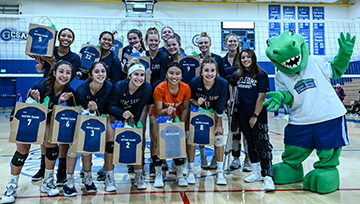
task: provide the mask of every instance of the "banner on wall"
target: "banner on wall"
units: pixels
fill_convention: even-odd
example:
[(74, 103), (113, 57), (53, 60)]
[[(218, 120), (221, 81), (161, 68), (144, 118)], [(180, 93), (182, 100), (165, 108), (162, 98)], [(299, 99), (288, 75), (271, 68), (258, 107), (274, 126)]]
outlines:
[(310, 42), (310, 23), (298, 23), (298, 33), (303, 36), (304, 39), (308, 46), (309, 52), (310, 55), (311, 53), (310, 47), (311, 49)]
[(298, 9), (298, 20), (310, 20), (310, 7), (305, 7), (299, 6)]
[(325, 34), (324, 23), (313, 23), (313, 43), (314, 55), (325, 55)]
[(312, 7), (312, 11), (313, 15), (311, 16), (313, 16), (313, 20), (325, 20), (324, 15), (324, 7)]
[(296, 17), (295, 12), (295, 6), (283, 6), (283, 17), (284, 15), (283, 19), (290, 20), (295, 20)]
[(5, 28), (0, 31), (0, 36), (1, 42), (12, 42), (10, 41), (17, 42), (26, 42), (26, 41), (28, 37), (28, 32), (26, 31), (20, 31), (15, 28)]
[(269, 25), (269, 38), (276, 37), (280, 35), (281, 33), (281, 23), (279, 22), (270, 22)]
[(296, 27), (294, 22), (284, 22), (283, 25), (284, 30), (290, 29), (291, 30), (295, 33), (296, 33)]
[(269, 5), (269, 19), (273, 20), (274, 19), (281, 19), (281, 9), (280, 5)]

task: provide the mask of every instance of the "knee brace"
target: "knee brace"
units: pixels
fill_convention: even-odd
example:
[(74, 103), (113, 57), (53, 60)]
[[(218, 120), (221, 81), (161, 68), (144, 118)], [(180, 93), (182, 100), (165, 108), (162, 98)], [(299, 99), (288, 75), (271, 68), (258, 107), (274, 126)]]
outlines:
[(155, 155), (151, 157), (152, 159), (152, 161), (155, 166), (159, 166), (162, 165), (162, 160), (156, 155)]
[(19, 153), (20, 152), (16, 151), (12, 159), (12, 165), (19, 167), (23, 166), (28, 156), (28, 154), (24, 155)]
[(176, 163), (174, 164), (178, 166), (180, 165), (183, 165), (185, 163), (185, 159), (183, 158), (178, 158), (180, 159), (176, 159), (172, 160)]
[(223, 139), (224, 141), (224, 136), (222, 135), (216, 135), (214, 138), (214, 146), (217, 147), (222, 147), (224, 144)]
[(47, 158), (52, 161), (56, 160), (58, 157), (59, 148), (57, 145), (56, 147), (46, 148), (46, 158)]
[(113, 154), (114, 150), (114, 142), (110, 141), (106, 142), (106, 144), (105, 151), (110, 154)]
[(233, 140), (232, 147), (234, 151), (236, 151), (240, 150), (240, 148), (241, 144), (239, 140)]
[(74, 158), (78, 156), (78, 153), (77, 152), (73, 152), (72, 149), (73, 145), (70, 145), (67, 153), (67, 156)]

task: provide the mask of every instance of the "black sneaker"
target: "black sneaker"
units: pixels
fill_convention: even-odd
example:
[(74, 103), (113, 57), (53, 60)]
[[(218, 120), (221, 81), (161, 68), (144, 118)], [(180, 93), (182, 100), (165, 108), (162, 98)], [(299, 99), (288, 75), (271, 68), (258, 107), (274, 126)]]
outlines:
[(150, 163), (150, 169), (149, 167), (150, 171), (149, 169), (150, 175), (151, 177), (155, 177), (156, 174), (154, 164), (152, 163)]
[(43, 169), (39, 169), (37, 173), (32, 177), (32, 181), (38, 181), (43, 179), (44, 177), (44, 170)]
[(97, 192), (97, 188), (94, 183), (93, 181), (90, 185), (85, 184), (86, 192), (89, 193), (96, 193)]
[(75, 187), (74, 186), (71, 188), (69, 187), (65, 184), (63, 187), (63, 191), (65, 196), (75, 196), (77, 195), (77, 191)]
[(128, 173), (134, 173), (134, 166), (132, 164), (128, 169)]
[(66, 182), (67, 181), (66, 176), (66, 172), (65, 174), (61, 173), (58, 173), (57, 176), (56, 186), (63, 186)]

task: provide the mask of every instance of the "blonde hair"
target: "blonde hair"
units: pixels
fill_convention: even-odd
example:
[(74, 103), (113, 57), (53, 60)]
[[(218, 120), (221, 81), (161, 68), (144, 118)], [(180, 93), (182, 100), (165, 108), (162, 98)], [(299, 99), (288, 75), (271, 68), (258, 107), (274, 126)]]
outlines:
[(158, 37), (160, 41), (160, 36), (158, 30), (157, 31), (156, 27), (149, 27), (151, 28), (147, 29), (145, 37), (146, 42), (147, 41), (149, 37), (149, 35), (154, 34), (156, 34)]
[(199, 38), (206, 37), (208, 38), (210, 43), (211, 43), (211, 39), (208, 35), (207, 32), (201, 32), (201, 33), (199, 37)]

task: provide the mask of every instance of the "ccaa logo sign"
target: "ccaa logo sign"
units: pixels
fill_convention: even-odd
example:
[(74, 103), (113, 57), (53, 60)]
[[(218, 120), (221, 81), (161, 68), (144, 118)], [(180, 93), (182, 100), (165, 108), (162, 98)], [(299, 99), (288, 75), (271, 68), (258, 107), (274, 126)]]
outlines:
[(28, 33), (23, 31), (17, 31), (17, 29), (11, 28), (6, 28), (0, 31), (0, 38), (1, 40), (6, 42), (13, 41), (26, 41), (28, 37)]

